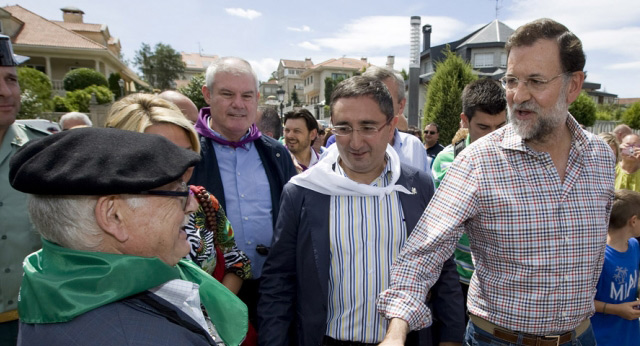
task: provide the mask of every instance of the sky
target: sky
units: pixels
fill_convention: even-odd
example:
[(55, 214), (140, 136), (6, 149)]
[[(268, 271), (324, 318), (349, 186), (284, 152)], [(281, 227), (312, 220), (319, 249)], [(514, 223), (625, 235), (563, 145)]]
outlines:
[(303, 60), (310, 57), (315, 65), (331, 58), (349, 57), (358, 59), (365, 56), (371, 64), (384, 66), (387, 56), (395, 56), (395, 69), (409, 68), (410, 16), (421, 16), (421, 25), (432, 24), (431, 46), (457, 40), (497, 18), (513, 29), (536, 18), (547, 17), (563, 23), (581, 39), (587, 56), (587, 81), (601, 84), (601, 91), (616, 94), (621, 98), (640, 97), (640, 7), (637, 0), (443, 0), (347, 1), (268, 1), (194, 0), (169, 1), (121, 0), (100, 1), (90, 0), (21, 0), (19, 5), (47, 19), (62, 20), (61, 7), (74, 6), (84, 11), (84, 23), (106, 24), (112, 36), (119, 37), (125, 59), (131, 61), (143, 42), (152, 45), (159, 43), (169, 44), (178, 51), (225, 56), (238, 56), (249, 60), (261, 81), (265, 81), (276, 68), (280, 59)]

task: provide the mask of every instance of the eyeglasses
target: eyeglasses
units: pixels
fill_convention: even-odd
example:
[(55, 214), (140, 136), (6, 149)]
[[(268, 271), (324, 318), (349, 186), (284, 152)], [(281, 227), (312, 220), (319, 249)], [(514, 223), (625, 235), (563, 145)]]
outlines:
[(135, 194), (143, 195), (147, 195), (163, 197), (181, 197), (185, 199), (182, 203), (183, 211), (187, 211), (188, 204), (189, 200), (189, 197), (194, 195), (190, 188), (185, 182), (181, 182), (179, 190), (153, 190), (143, 191)]
[(438, 133), (435, 131), (431, 131), (425, 130), (424, 132), (425, 136), (427, 134), (434, 135)]
[(358, 132), (361, 136), (366, 137), (372, 137), (376, 135), (379, 131), (390, 123), (393, 117), (385, 122), (382, 126), (378, 127), (371, 125), (366, 125), (359, 127), (361, 128), (355, 129), (348, 125), (337, 125), (332, 127), (333, 133), (337, 136), (347, 136), (352, 134), (354, 130)]
[(568, 74), (569, 73), (561, 73), (549, 79), (537, 78), (528, 78), (522, 81), (518, 78), (514, 76), (505, 76), (500, 79), (500, 81), (503, 87), (504, 88), (509, 91), (514, 91), (518, 86), (521, 81), (527, 88), (532, 91), (543, 91), (549, 83), (561, 76)]

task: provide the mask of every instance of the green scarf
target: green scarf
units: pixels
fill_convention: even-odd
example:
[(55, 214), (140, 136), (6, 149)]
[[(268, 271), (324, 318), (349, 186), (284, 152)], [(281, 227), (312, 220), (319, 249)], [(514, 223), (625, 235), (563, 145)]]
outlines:
[(207, 311), (221, 338), (229, 345), (238, 345), (246, 335), (248, 324), (248, 312), (246, 307), (236, 296), (220, 283), (193, 263), (183, 259), (175, 267), (170, 267), (159, 259), (126, 255), (81, 251), (64, 248), (42, 239), (43, 248), (27, 257), (23, 265), (24, 275), (20, 291), (18, 306), (21, 322), (33, 324), (66, 322), (82, 314), (105, 305), (139, 293), (174, 279), (182, 279), (198, 284), (201, 301)]

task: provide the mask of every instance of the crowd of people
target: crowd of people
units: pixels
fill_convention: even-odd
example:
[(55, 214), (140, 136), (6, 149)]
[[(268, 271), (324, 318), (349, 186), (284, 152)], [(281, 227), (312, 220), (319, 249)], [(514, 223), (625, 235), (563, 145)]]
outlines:
[(582, 129), (567, 109), (583, 88), (585, 57), (580, 40), (565, 26), (550, 19), (540, 19), (519, 27), (507, 41), (507, 70), (502, 80), (480, 79), (464, 86), (459, 131), (450, 143), (439, 143), (440, 124), (427, 123), (423, 131), (406, 125), (404, 82), (398, 72), (377, 66), (337, 84), (330, 99), (331, 127), (322, 126), (307, 109), (294, 109), (281, 119), (273, 108), (258, 108), (257, 76), (248, 62), (238, 57), (221, 57), (208, 67), (202, 92), (208, 107), (199, 109), (181, 93), (131, 94), (114, 103), (103, 126), (97, 127), (82, 113), (68, 113), (60, 119), (61, 132), (51, 135), (14, 122), (21, 103), (16, 67), (23, 59), (13, 54), (8, 36), (0, 38), (0, 345), (315, 345), (338, 346), (393, 345), (636, 345), (640, 339), (638, 274), (640, 263), (640, 137), (625, 125), (597, 136)]

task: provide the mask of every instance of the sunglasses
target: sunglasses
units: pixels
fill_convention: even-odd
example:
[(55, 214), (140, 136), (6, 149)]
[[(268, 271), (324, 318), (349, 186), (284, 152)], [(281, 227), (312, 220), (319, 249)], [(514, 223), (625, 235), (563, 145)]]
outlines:
[(426, 130), (425, 129), (424, 134), (427, 134), (434, 135), (438, 133), (435, 131), (430, 131)]

